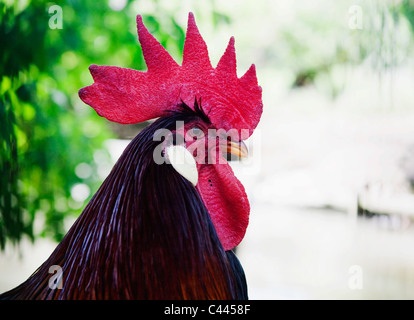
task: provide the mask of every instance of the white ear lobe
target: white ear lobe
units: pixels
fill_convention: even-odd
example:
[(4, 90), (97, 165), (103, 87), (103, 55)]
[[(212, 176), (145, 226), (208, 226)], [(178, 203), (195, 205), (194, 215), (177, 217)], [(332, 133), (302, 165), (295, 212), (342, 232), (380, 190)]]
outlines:
[(178, 173), (179, 173), (185, 178), (191, 182), (196, 187), (198, 180), (198, 173), (195, 159), (189, 151), (185, 147), (177, 145), (178, 146), (171, 146), (166, 149), (166, 154), (168, 159), (170, 163)]

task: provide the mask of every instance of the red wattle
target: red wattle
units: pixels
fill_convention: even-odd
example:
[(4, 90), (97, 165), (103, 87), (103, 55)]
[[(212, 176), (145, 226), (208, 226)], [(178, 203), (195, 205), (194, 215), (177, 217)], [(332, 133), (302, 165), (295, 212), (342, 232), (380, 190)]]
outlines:
[(196, 187), (200, 194), (208, 210), (218, 236), (225, 250), (230, 250), (237, 246), (242, 240), (245, 234), (248, 225), (250, 208), (247, 196), (244, 187), (234, 174), (229, 164), (224, 159), (220, 159), (226, 163), (209, 164), (199, 166), (199, 176), (198, 183)]

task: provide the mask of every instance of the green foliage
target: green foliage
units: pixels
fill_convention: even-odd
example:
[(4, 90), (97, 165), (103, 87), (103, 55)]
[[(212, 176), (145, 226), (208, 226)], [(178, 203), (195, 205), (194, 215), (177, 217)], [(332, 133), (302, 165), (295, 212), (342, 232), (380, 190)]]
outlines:
[[(101, 162), (109, 161), (109, 156), (102, 143), (107, 139), (116, 136), (109, 122), (97, 115), (92, 109), (81, 102), (77, 93), (79, 89), (93, 83), (87, 67), (91, 64), (106, 64), (145, 70), (145, 66), (137, 39), (134, 10), (126, 8), (120, 11), (111, 11), (106, 2), (98, 4), (94, 1), (68, 1), (56, 3), (63, 9), (63, 29), (51, 29), (48, 24), (54, 12), (49, 13), (49, 8), (54, 4), (47, 1), (32, 1), (23, 6), (20, 1), (13, 4), (0, 3), (0, 94), (0, 215), (0, 248), (4, 249), (6, 242), (18, 243), (25, 234), (32, 240), (39, 236), (47, 236), (59, 241), (65, 235), (65, 219), (75, 219), (102, 181), (103, 177), (99, 172)], [(157, 31), (157, 36), (168, 49), (180, 53), (184, 39), (184, 31), (172, 18), (169, 22), (173, 27), (170, 34), (162, 33), (156, 19), (148, 14), (143, 20)], [(71, 191), (76, 184), (87, 185), (91, 192), (85, 201), (72, 198)], [(174, 47), (170, 43), (169, 38), (174, 38)]]
[(414, 1), (412, 0), (403, 0), (401, 5), (401, 9), (402, 13), (406, 18), (409, 22), (413, 32), (414, 32)]
[[(346, 85), (346, 70), (353, 66), (366, 62), (379, 73), (391, 68), (397, 67), (406, 63), (408, 57), (412, 56), (413, 49), (414, 13), (414, 0), (394, 1), (389, 0), (379, 1), (358, 0), (354, 3), (346, 2), (319, 4), (311, 7), (297, 8), (293, 22), (282, 26), (279, 31), (281, 45), (277, 50), (279, 65), (292, 73), (292, 87), (296, 88), (312, 84), (333, 98), (338, 96)], [(348, 10), (354, 5), (360, 9), (361, 28), (352, 29), (349, 25), (349, 19), (355, 18), (355, 14)]]

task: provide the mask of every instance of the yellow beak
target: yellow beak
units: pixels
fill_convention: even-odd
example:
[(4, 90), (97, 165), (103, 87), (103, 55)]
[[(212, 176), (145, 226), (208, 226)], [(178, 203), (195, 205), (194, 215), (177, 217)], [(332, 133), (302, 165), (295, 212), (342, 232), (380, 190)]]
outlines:
[(227, 142), (227, 154), (230, 154), (235, 155), (239, 158), (246, 158), (248, 155), (248, 151), (247, 147), (243, 141), (238, 142), (228, 141)]

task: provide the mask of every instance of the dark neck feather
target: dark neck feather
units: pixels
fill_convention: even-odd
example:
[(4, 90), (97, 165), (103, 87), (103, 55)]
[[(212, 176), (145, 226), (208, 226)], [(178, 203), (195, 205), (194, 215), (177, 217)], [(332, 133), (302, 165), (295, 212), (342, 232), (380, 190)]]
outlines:
[[(157, 165), (153, 160), (153, 150), (160, 141), (153, 141), (154, 132), (159, 128), (174, 129), (176, 120), (188, 121), (188, 114), (184, 112), (159, 119), (140, 133), (128, 146), (105, 181), (85, 208), (81, 215), (49, 258), (26, 282), (0, 297), (15, 299), (106, 299), (232, 299), (236, 298), (235, 282), (231, 266), (218, 239), (206, 208), (195, 188), (168, 164)], [(62, 266), (63, 274), (63, 289), (50, 289), (48, 283), (51, 276), (49, 269), (52, 264)]]

